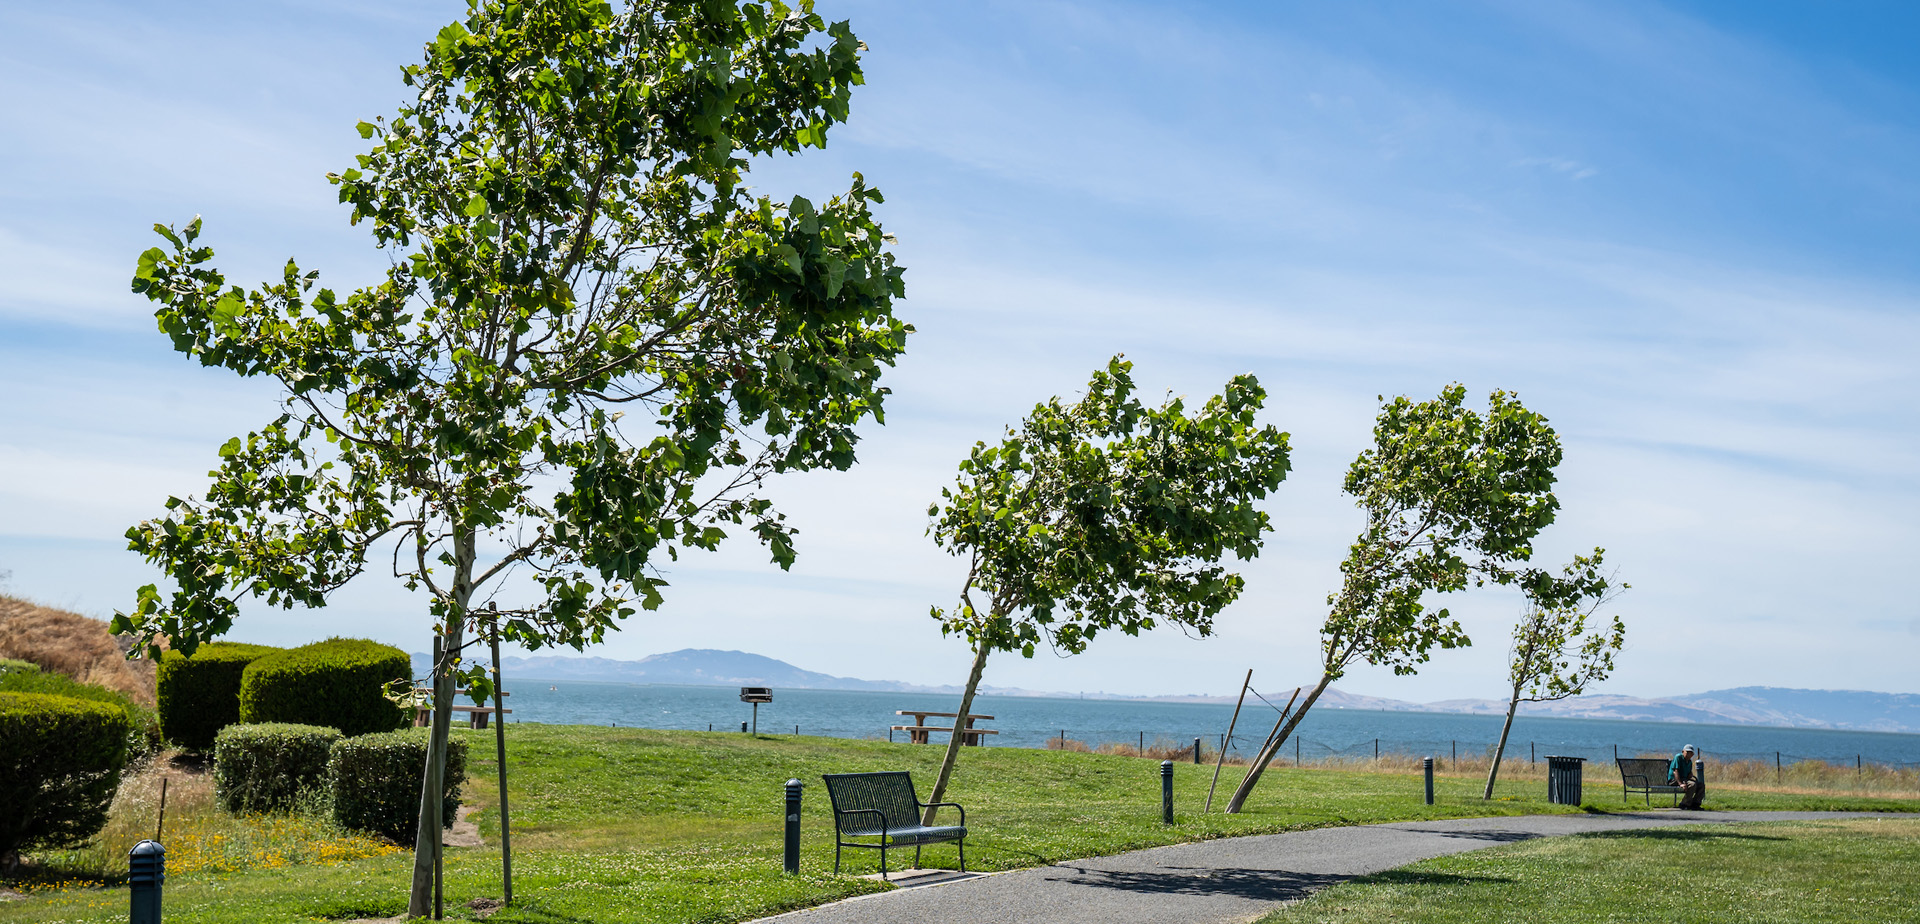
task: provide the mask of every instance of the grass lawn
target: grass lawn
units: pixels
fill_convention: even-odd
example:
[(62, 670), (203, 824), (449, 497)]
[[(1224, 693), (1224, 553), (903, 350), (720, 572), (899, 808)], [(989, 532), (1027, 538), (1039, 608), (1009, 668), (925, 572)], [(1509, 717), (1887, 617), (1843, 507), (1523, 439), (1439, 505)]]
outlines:
[(1582, 922), (1707, 921), (1726, 924), (1913, 921), (1920, 912), (1920, 819), (1895, 816), (1810, 822), (1695, 826), (1589, 834), (1514, 844), (1425, 862), (1336, 886), (1262, 919), (1261, 924), (1289, 924), (1399, 921), (1540, 924)]
[[(911, 769), (925, 797), (943, 748), (844, 739), (515, 724), (509, 731), (516, 902), (489, 919), (506, 922), (734, 922), (886, 887), (854, 876), (877, 869), (876, 851), (849, 851), (844, 876), (833, 877), (832, 822), (820, 773), (889, 769)], [(1481, 777), (1441, 776), (1436, 806), (1423, 806), (1418, 774), (1272, 768), (1244, 815), (1199, 814), (1213, 768), (1176, 763), (1176, 825), (1160, 824), (1158, 762), (1129, 757), (1011, 748), (983, 748), (964, 751), (949, 796), (968, 807), (968, 868), (1006, 869), (1211, 837), (1399, 820), (1572, 811), (1545, 803), (1540, 781), (1504, 782), (1494, 802), (1480, 800)], [(165, 898), (168, 922), (298, 921), (387, 916), (403, 912), (411, 857), (404, 854), (271, 869), (170, 875)], [(501, 896), (492, 733), (457, 730), (473, 747), (466, 803), (474, 807), (487, 848), (449, 848), (446, 886), (449, 917), (468, 918), (465, 902)], [(0, 921), (125, 921), (127, 892), (113, 887), (29, 889), (25, 900), (0, 903)], [(1709, 808), (1920, 810), (1914, 801), (1716, 790)], [(781, 786), (790, 776), (806, 782), (802, 876), (780, 875)], [(1597, 809), (1622, 808), (1619, 789), (1591, 776), (1587, 794)], [(926, 866), (955, 866), (953, 845), (928, 847)], [(1227, 768), (1215, 806), (1222, 805), (1244, 769)]]

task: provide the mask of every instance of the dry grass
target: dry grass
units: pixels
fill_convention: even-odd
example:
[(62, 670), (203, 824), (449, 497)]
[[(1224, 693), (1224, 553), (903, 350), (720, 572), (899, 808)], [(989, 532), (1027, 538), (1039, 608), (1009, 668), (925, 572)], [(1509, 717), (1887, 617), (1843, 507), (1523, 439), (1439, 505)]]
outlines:
[(167, 781), (163, 837), (168, 873), (215, 872), (278, 868), (303, 864), (328, 864), (401, 852), (400, 848), (380, 840), (343, 831), (323, 816), (314, 814), (232, 816), (219, 808), (213, 797), (211, 775), (204, 764), (168, 756), (126, 774), (118, 790), (106, 828), (80, 848), (29, 853), (30, 867), (15, 887), (27, 891), (46, 891), (92, 885), (126, 875), (128, 852), (141, 840), (155, 837), (159, 823), (162, 780)]
[(46, 670), (128, 695), (137, 702), (152, 708), (155, 703), (154, 664), (148, 660), (128, 661), (124, 640), (110, 634), (106, 622), (0, 594), (0, 657), (29, 661)]
[[(1757, 760), (1717, 762), (1709, 760), (1707, 779), (1710, 787), (1789, 794), (1818, 795), (1849, 793), (1888, 798), (1920, 798), (1920, 766), (1898, 767), (1870, 764), (1859, 767), (1816, 761), (1803, 761), (1776, 768), (1775, 763)], [(1384, 754), (1378, 758), (1335, 755), (1308, 759), (1298, 764), (1284, 753), (1272, 763), (1274, 767), (1303, 767), (1360, 772), (1418, 773), (1423, 770), (1421, 756)], [(1186, 762), (1192, 760), (1192, 743), (1158, 739), (1143, 750), (1134, 744), (1105, 744), (1094, 747), (1074, 739), (1051, 738), (1046, 742), (1046, 749)], [(1456, 762), (1443, 755), (1435, 759), (1435, 771), (1438, 776), (1485, 779), (1487, 769), (1486, 757), (1462, 758)], [(1503, 759), (1499, 779), (1503, 781), (1546, 781), (1547, 762), (1508, 757)], [(1601, 768), (1589, 763), (1586, 774), (1589, 783), (1606, 781), (1606, 775), (1594, 776), (1601, 769), (1613, 771), (1609, 762)], [(1252, 761), (1249, 755), (1230, 753), (1224, 764), (1243, 768)], [(1202, 762), (1212, 764), (1219, 752), (1205, 747), (1203, 743)], [(1671, 754), (1633, 755), (1666, 760)]]

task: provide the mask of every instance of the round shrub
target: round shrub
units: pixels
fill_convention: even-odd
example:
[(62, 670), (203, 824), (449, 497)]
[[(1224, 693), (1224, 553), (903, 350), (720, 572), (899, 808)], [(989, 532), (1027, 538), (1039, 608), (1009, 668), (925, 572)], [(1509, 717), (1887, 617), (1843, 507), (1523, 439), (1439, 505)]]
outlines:
[(108, 703), (47, 694), (0, 692), (0, 862), (15, 857), (18, 851), (34, 847), (75, 847), (103, 828), (128, 755), (129, 724), (125, 711)]
[(384, 689), (390, 681), (411, 679), (411, 658), (400, 649), (366, 640), (336, 638), (264, 656), (246, 667), (240, 687), (240, 721), (247, 723), (289, 723), (335, 727), (348, 736), (396, 730), (409, 718), (399, 706), (385, 698)]
[[(421, 784), (430, 737), (428, 728), (344, 738), (334, 744), (327, 771), (335, 822), (345, 829), (375, 833), (398, 843), (411, 845), (416, 838), (421, 798)], [(445, 825), (451, 828), (459, 803), (459, 791), (466, 778), (467, 745), (463, 740), (449, 740), (444, 784), (443, 817)]]
[(83, 683), (59, 673), (42, 672), (37, 666), (29, 665), (31, 670), (0, 665), (0, 692), (47, 694), (104, 703), (119, 709), (125, 714), (129, 724), (128, 746), (130, 760), (143, 760), (158, 752), (160, 745), (160, 733), (155, 711), (139, 703), (122, 693), (93, 684)]
[(325, 796), (327, 767), (332, 745), (343, 737), (335, 728), (292, 724), (234, 724), (222, 729), (216, 737), (214, 748), (214, 778), (216, 799), (225, 810), (236, 814), (292, 811)]
[(166, 651), (156, 669), (156, 699), (161, 734), (165, 740), (179, 748), (199, 752), (210, 751), (221, 728), (240, 722), (240, 692), (242, 675), (251, 662), (284, 649), (240, 643), (218, 642), (199, 646), (191, 658), (174, 651)]

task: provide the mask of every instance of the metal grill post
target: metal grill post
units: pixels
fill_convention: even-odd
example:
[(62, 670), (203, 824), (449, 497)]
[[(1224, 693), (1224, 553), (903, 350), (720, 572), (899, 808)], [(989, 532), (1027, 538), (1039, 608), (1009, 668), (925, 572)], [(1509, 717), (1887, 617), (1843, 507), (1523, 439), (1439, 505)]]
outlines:
[(1435, 804), (1434, 785), (1434, 758), (1430, 757), (1423, 758), (1423, 770), (1425, 782), (1425, 804), (1430, 805)]

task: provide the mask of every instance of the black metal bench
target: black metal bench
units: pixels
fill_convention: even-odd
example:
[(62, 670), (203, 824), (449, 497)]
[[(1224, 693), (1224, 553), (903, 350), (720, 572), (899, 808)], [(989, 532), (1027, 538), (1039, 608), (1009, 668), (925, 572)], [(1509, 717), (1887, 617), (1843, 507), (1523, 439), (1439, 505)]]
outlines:
[[(823, 775), (834, 810), (836, 831), (835, 874), (839, 872), (842, 846), (876, 848), (881, 851), (880, 864), (882, 877), (887, 873), (886, 850), (910, 845), (915, 848), (915, 868), (919, 866), (921, 848), (926, 844), (959, 841), (960, 871), (964, 872), (965, 809), (956, 802), (922, 803), (917, 799), (909, 773), (902, 771), (882, 772)], [(928, 826), (921, 824), (923, 810), (933, 805), (954, 807), (960, 811), (960, 824), (953, 826)], [(866, 837), (878, 838), (874, 844), (846, 839)]]
[(1635, 793), (1641, 794), (1650, 807), (1652, 794), (1670, 794), (1674, 797), (1673, 805), (1677, 806), (1685, 791), (1682, 786), (1668, 784), (1670, 762), (1664, 759), (1634, 758), (1617, 758), (1616, 762), (1623, 778), (1623, 799)]

